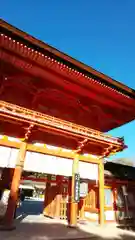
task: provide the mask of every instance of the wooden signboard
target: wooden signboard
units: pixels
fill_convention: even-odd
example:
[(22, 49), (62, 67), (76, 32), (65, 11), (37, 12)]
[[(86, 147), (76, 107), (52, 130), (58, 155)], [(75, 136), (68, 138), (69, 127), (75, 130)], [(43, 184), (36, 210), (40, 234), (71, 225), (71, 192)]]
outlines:
[(80, 200), (80, 174), (76, 173), (74, 177), (74, 182), (75, 180), (74, 187), (74, 200), (75, 202), (79, 202)]

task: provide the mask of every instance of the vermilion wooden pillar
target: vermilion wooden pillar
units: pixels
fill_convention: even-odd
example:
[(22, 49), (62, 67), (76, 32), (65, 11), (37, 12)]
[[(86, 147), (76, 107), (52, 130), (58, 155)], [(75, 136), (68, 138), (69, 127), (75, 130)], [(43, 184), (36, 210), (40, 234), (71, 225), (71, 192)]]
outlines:
[(57, 182), (56, 193), (56, 199), (55, 197), (56, 201), (55, 200), (56, 203), (55, 216), (56, 218), (60, 218), (60, 206), (62, 195), (62, 178), (64, 177), (60, 176), (59, 177), (59, 181)]
[(48, 175), (47, 178), (46, 187), (44, 197), (44, 204), (43, 211), (43, 215), (46, 216), (49, 214), (49, 198), (50, 194), (51, 182), (51, 175)]
[(69, 188), (71, 191), (71, 195), (69, 197), (69, 215), (68, 222), (70, 227), (76, 227), (77, 225), (78, 209), (78, 203), (76, 203), (74, 199), (75, 199), (75, 173), (78, 173), (79, 171), (79, 156), (77, 153), (76, 156), (73, 161), (72, 170), (72, 180), (68, 182), (70, 183), (68, 184), (71, 184), (71, 186), (69, 186)]
[(3, 189), (8, 189), (10, 187), (10, 183), (12, 179), (14, 171), (14, 169), (10, 168), (4, 168), (2, 174), (0, 182), (0, 189), (5, 190)]
[(104, 207), (105, 203), (104, 194), (104, 165), (102, 161), (101, 160), (98, 166), (99, 172), (98, 170), (99, 174), (99, 209), (100, 207), (99, 212), (99, 221), (100, 225), (104, 225), (105, 218), (104, 215)]
[(117, 190), (116, 186), (113, 185), (113, 210), (115, 213), (115, 220), (117, 223), (117, 196), (118, 198), (117, 194)]
[(85, 200), (86, 199), (82, 198), (80, 200), (80, 219), (83, 220), (84, 218), (84, 210), (85, 204)]
[(10, 193), (9, 202), (8, 200), (8, 205), (5, 217), (5, 223), (7, 227), (11, 227), (13, 222), (15, 210), (16, 209), (16, 205), (18, 197), (18, 193), (20, 181), (24, 165), (24, 161), (26, 152), (27, 144), (24, 142), (22, 142), (21, 145), (17, 158), (16, 167), (15, 167), (13, 176), (11, 184)]
[(61, 195), (59, 192), (56, 196), (56, 203), (55, 216), (56, 218), (60, 218), (60, 205), (61, 199)]

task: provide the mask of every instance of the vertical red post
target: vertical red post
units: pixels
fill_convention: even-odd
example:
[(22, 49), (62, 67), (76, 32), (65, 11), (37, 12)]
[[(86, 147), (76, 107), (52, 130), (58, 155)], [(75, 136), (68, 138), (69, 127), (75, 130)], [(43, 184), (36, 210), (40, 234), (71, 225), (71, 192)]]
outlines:
[(23, 169), (25, 156), (26, 152), (27, 145), (24, 141), (23, 143), (22, 141), (20, 149), (18, 154), (16, 167), (15, 167), (13, 176), (11, 184), (9, 200), (8, 199), (8, 204), (6, 213), (5, 218), (5, 225), (10, 228), (10, 226), (11, 228), (13, 223), (14, 217), (18, 197), (18, 193), (20, 181)]
[(115, 214), (115, 220), (117, 223), (117, 196), (118, 198), (117, 193), (117, 188), (115, 184), (113, 184), (113, 210)]
[(84, 220), (84, 212), (85, 202), (85, 198), (83, 196), (80, 200), (80, 219), (83, 220)]
[(50, 195), (51, 181), (51, 175), (48, 175), (47, 178), (46, 187), (44, 195), (44, 202), (43, 215), (46, 216), (50, 213), (48, 212), (49, 210), (48, 211), (49, 207), (49, 199)]
[(61, 191), (62, 192), (61, 190), (62, 186), (62, 181), (63, 177), (61, 176), (60, 175), (57, 182), (56, 191), (56, 196), (55, 200), (56, 198), (55, 205), (56, 203), (55, 210), (55, 216), (56, 218), (60, 218), (60, 207), (62, 195)]
[(72, 194), (72, 177), (69, 177), (68, 182), (68, 197), (67, 212), (67, 216), (68, 224), (70, 224), (71, 209)]

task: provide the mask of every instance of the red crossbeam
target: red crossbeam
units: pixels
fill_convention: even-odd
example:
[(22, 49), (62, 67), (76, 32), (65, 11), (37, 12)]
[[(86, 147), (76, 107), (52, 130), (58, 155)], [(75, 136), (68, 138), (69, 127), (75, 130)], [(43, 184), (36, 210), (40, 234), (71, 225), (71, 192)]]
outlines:
[(116, 146), (120, 147), (124, 146), (123, 141), (122, 141), (118, 138), (112, 137), (95, 130), (85, 127), (76, 124), (63, 120), (44, 114), (35, 111), (20, 107), (16, 105), (1, 101), (0, 102), (0, 115), (5, 117), (8, 118), (13, 118), (17, 120), (26, 122), (31, 123), (35, 125), (39, 125), (43, 127), (44, 128), (50, 128), (55, 131), (64, 131), (65, 133), (69, 133), (75, 135), (79, 137), (82, 137), (89, 140), (98, 141), (102, 141), (107, 143), (116, 145)]

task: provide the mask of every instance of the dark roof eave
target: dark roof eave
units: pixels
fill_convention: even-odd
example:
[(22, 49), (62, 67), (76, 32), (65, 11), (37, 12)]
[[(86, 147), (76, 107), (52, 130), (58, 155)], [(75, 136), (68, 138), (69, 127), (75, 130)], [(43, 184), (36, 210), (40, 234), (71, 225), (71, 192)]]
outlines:
[(133, 98), (135, 98), (135, 92), (134, 90), (119, 82), (96, 70), (91, 67), (88, 66), (65, 54), (58, 50), (39, 40), (26, 33), (11, 25), (4, 21), (5, 20), (0, 19), (0, 27), (4, 30), (8, 31), (20, 37), (30, 43), (36, 46), (40, 49), (43, 49), (49, 53), (67, 62), (67, 64), (71, 64), (80, 69), (80, 71), (84, 71), (87, 73), (85, 74), (90, 74), (101, 80), (105, 84), (120, 91), (129, 96)]

